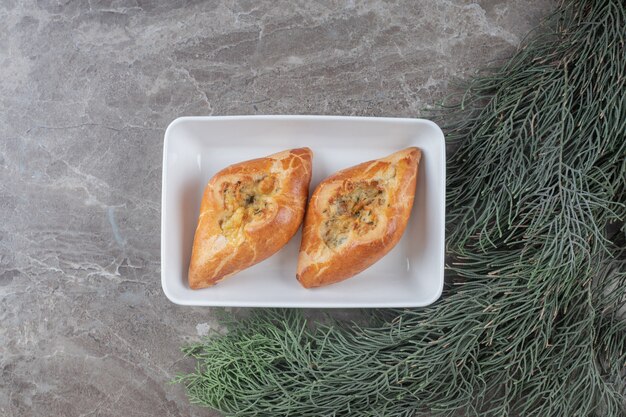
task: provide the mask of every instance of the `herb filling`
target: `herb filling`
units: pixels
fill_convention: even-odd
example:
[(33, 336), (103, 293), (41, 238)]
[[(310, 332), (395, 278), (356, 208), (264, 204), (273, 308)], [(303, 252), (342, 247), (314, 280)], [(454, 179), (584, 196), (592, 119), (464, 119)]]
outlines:
[(272, 203), (271, 204), (270, 198), (276, 190), (277, 182), (275, 177), (270, 175), (263, 175), (256, 178), (247, 177), (233, 183), (223, 183), (222, 190), (224, 214), (219, 221), (219, 225), (225, 236), (230, 237), (240, 234), (246, 224), (264, 217)]
[(344, 244), (351, 233), (362, 236), (376, 227), (378, 218), (376, 213), (379, 208), (385, 206), (387, 198), (384, 187), (376, 180), (371, 181), (346, 182), (329, 202), (329, 208), (323, 211), (327, 216), (327, 220), (323, 223), (322, 238), (327, 246), (334, 249)]

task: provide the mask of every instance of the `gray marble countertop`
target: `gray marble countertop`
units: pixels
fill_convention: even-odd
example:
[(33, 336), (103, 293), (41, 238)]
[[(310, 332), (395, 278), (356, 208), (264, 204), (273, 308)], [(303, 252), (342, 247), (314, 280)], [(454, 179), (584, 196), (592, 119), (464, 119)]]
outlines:
[(162, 143), (165, 126), (181, 115), (271, 114), (315, 114), (413, 117), (451, 91), (451, 81), (470, 76), (476, 69), (513, 51), (524, 35), (553, 5), (547, 0), (318, 1), (227, 0), (223, 1), (3, 0), (0, 6), (0, 321), (0, 416), (209, 416), (217, 413), (189, 405), (181, 386), (167, 384), (173, 376), (194, 366), (180, 355), (180, 345), (196, 340), (218, 326), (211, 308), (180, 307), (169, 302), (161, 292), (159, 241)]

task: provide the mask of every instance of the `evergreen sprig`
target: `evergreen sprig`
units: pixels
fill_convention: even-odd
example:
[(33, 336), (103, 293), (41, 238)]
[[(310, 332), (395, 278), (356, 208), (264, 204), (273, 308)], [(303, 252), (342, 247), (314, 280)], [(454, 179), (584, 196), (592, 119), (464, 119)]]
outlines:
[(580, 0), (563, 2), (547, 24), (553, 30), (536, 34), (502, 68), (485, 73), (471, 81), (465, 93), (443, 111), (443, 120), (456, 121), (446, 126), (447, 139), (459, 146), (448, 162), (447, 209), (447, 286), (441, 300), (428, 308), (377, 312), (372, 324), (363, 326), (334, 323), (312, 327), (299, 312), (291, 310), (258, 310), (248, 319), (232, 322), (227, 335), (218, 335), (182, 350), (197, 360), (196, 372), (176, 378), (187, 387), (190, 401), (236, 416), (403, 416), (458, 413), (500, 416), (512, 414), (546, 416), (626, 416), (626, 147), (626, 49), (626, 14), (623, 0)]

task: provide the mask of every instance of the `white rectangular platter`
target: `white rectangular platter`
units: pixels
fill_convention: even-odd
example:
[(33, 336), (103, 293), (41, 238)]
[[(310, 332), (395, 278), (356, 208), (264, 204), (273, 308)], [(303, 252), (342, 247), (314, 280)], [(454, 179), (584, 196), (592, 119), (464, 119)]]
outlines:
[[(161, 258), (162, 288), (172, 302), (184, 305), (209, 306), (288, 307), (328, 308), (347, 307), (415, 307), (429, 305), (440, 297), (443, 286), (444, 262), (445, 182), (445, 143), (443, 133), (435, 123), (420, 119), (343, 117), (323, 116), (231, 116), (227, 117), (182, 117), (174, 120), (166, 130), (164, 142), (162, 196)], [(280, 251), (271, 257), (210, 288), (192, 291), (187, 284), (187, 272), (202, 194), (207, 181), (218, 171), (231, 164), (264, 156), (287, 149), (305, 146), (314, 151), (311, 193), (320, 181), (338, 170), (370, 160), (380, 158), (407, 147), (416, 146), (423, 151), (419, 168), (415, 202), (409, 223), (402, 239), (393, 250), (373, 266), (352, 278), (337, 284), (315, 289), (304, 289), (295, 278), (297, 256), (301, 237), (300, 232)]]

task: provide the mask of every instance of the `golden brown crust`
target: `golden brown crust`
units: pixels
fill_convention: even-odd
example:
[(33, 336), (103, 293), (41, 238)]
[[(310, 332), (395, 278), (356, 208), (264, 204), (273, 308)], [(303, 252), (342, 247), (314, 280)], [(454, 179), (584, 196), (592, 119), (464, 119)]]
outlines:
[(314, 192), (309, 203), (304, 223), (303, 234), (297, 269), (297, 278), (304, 287), (309, 288), (331, 284), (350, 278), (377, 262), (397, 244), (406, 228), (413, 204), (418, 166), (421, 155), (420, 149), (412, 147), (395, 153), (383, 159), (366, 162), (338, 172), (322, 181)]
[(217, 173), (208, 183), (205, 189), (201, 205), (199, 220), (195, 235), (188, 277), (190, 287), (194, 290), (211, 286), (224, 279), (271, 256), (284, 246), (297, 231), (303, 219), (312, 171), (312, 151), (307, 148), (298, 148), (271, 155), (267, 157), (234, 164)]

